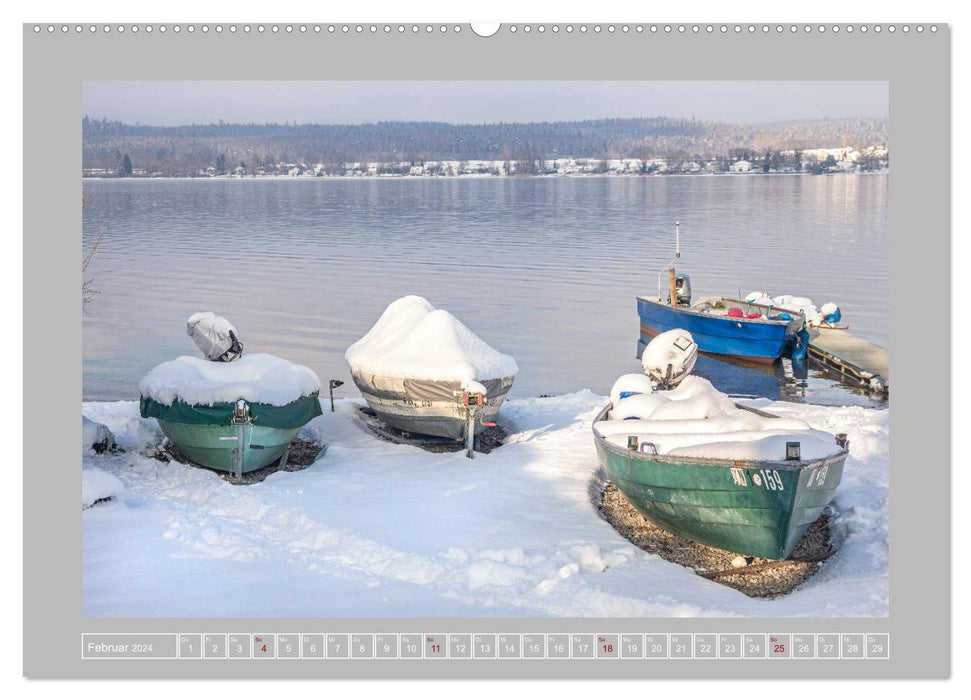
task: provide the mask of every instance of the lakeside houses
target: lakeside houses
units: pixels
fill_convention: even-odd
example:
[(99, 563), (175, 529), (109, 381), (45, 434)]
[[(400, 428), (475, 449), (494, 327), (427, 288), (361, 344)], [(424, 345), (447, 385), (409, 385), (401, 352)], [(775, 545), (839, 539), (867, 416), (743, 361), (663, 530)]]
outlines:
[(172, 176), (177, 177), (226, 178), (283, 177), (297, 178), (316, 177), (484, 177), (507, 176), (589, 176), (700, 175), (725, 173), (735, 175), (799, 173), (882, 172), (889, 170), (889, 150), (885, 145), (860, 148), (844, 147), (756, 152), (737, 149), (745, 154), (732, 158), (671, 157), (646, 159), (634, 158), (582, 158), (568, 157), (527, 161), (505, 160), (428, 160), (388, 162), (290, 163), (262, 164), (254, 169), (243, 165), (220, 171), (213, 165), (194, 173), (169, 174), (132, 167), (130, 173), (123, 168), (82, 168), (82, 176), (88, 178), (144, 178)]

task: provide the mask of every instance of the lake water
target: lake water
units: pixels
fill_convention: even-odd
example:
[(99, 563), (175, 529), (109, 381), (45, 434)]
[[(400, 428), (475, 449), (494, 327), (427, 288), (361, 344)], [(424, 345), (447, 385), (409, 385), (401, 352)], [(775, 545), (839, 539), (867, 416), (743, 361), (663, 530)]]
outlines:
[[(618, 374), (638, 370), (636, 295), (657, 294), (657, 272), (673, 257), (675, 220), (680, 220), (682, 256), (677, 269), (691, 275), (694, 296), (747, 293), (756, 290), (811, 297), (817, 304), (836, 301), (853, 333), (888, 348), (887, 175), (755, 176), (492, 178), (87, 180), (81, 254), (85, 255), (101, 224), (106, 232), (86, 274), (97, 292), (83, 316), (83, 399), (137, 399), (137, 381), (156, 364), (183, 354), (199, 354), (185, 332), (185, 320), (196, 311), (211, 310), (229, 318), (239, 330), (248, 352), (270, 352), (311, 367), (324, 380), (344, 380), (338, 395), (356, 395), (343, 356), (347, 347), (366, 332), (391, 300), (415, 293), (452, 312), (492, 346), (515, 357), (521, 369), (511, 395), (555, 394), (587, 388), (605, 395)], [(774, 375), (704, 359), (697, 370), (731, 393), (777, 396), (793, 393), (780, 367)], [(822, 401), (853, 401), (849, 392), (816, 377), (794, 393)]]

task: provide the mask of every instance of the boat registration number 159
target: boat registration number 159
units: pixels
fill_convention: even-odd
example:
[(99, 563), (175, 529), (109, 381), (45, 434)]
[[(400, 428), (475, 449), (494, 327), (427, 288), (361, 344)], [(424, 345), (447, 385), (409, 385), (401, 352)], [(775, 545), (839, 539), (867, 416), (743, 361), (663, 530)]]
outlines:
[[(770, 470), (762, 469), (751, 474), (752, 482), (755, 487), (761, 487), (771, 491), (784, 491), (784, 485), (781, 476), (777, 470)], [(731, 472), (734, 484), (740, 486), (747, 486), (746, 470), (739, 468), (732, 468)]]

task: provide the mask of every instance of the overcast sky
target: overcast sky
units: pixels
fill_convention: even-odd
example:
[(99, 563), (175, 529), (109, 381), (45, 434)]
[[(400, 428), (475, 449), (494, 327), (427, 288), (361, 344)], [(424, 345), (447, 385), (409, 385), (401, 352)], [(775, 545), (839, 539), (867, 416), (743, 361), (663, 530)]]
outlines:
[(578, 120), (612, 117), (682, 117), (738, 123), (756, 123), (823, 118), (888, 117), (888, 83), (883, 81), (701, 82), (583, 82), (561, 81), (533, 82), (437, 82), (433, 81), (261, 82), (231, 81), (162, 82), (99, 81), (84, 83), (82, 93), (83, 113), (89, 117), (152, 125), (175, 125), (223, 121), (242, 123), (358, 123), (401, 120), (478, 123)]

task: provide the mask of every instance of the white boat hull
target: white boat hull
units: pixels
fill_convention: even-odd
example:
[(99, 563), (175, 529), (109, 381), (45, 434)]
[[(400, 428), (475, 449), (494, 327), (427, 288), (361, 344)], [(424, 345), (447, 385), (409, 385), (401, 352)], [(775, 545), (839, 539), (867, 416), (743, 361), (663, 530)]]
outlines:
[[(370, 407), (386, 424), (400, 430), (418, 434), (431, 435), (461, 440), (466, 436), (466, 412), (455, 398), (454, 392), (462, 390), (459, 382), (404, 379), (374, 375), (362, 375), (352, 371), (352, 378)], [(513, 376), (491, 380), (479, 380), (488, 390), (481, 411), (481, 419), (475, 423), (475, 433), (482, 432), (484, 422), (495, 422), (500, 407), (513, 382)]]

